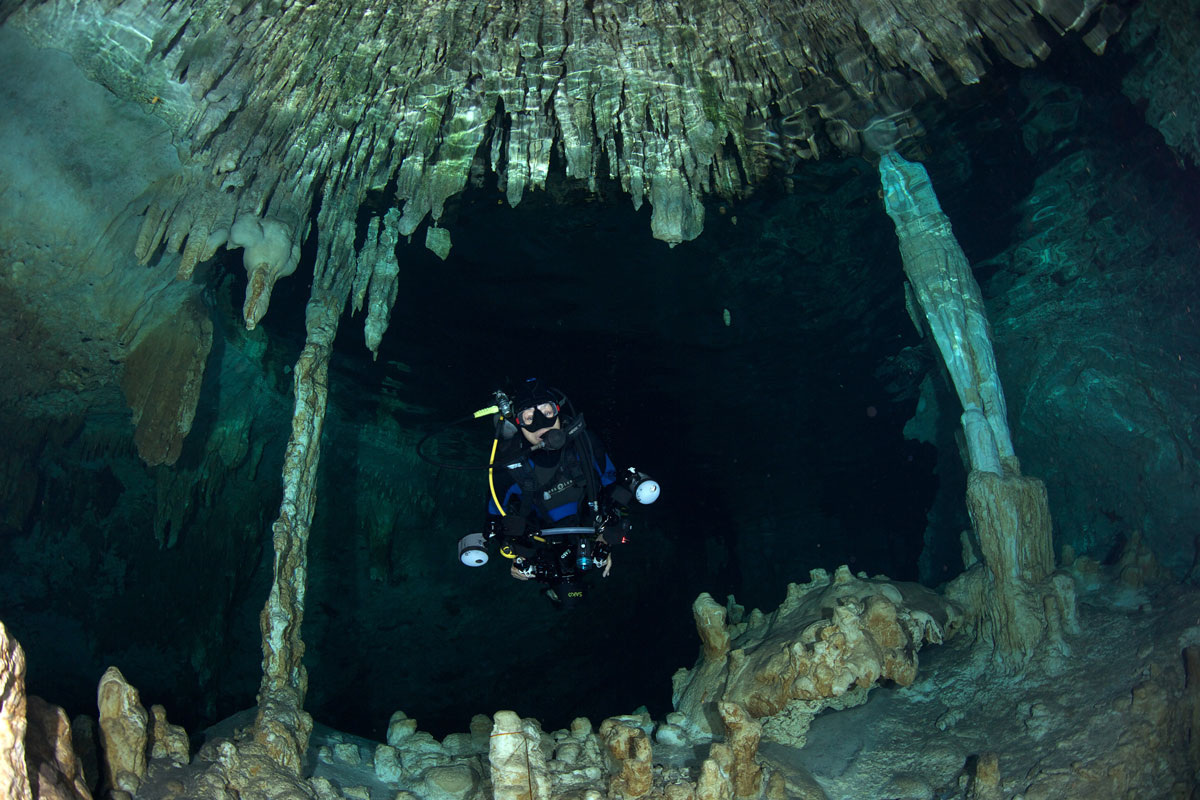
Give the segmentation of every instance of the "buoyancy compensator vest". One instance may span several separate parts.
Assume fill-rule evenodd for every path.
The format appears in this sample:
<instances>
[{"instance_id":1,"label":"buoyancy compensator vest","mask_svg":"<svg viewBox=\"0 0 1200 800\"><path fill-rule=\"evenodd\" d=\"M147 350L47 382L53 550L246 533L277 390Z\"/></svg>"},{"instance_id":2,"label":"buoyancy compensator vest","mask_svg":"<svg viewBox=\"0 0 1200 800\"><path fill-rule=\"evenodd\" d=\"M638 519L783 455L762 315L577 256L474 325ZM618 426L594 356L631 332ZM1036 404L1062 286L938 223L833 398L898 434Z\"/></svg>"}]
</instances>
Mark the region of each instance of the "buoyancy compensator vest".
<instances>
[{"instance_id":1,"label":"buoyancy compensator vest","mask_svg":"<svg viewBox=\"0 0 1200 800\"><path fill-rule=\"evenodd\" d=\"M533 511L546 520L556 521L579 513L584 524L592 522L591 515L583 515L589 504L595 503L598 493L598 479L595 471L593 450L582 415L578 415L564 425L565 444L556 451L542 449L531 451L526 447L522 448L518 458L511 459L504 465L513 481L521 489L521 517Z\"/></svg>"}]
</instances>

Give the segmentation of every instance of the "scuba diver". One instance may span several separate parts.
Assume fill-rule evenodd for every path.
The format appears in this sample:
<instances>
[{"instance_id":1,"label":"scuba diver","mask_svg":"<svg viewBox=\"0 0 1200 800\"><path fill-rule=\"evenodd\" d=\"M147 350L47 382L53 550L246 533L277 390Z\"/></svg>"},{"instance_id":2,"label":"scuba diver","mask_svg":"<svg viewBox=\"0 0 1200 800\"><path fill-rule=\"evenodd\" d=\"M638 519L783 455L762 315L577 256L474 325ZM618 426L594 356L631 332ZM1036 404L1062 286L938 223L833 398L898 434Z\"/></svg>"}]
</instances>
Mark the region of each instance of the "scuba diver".
<instances>
[{"instance_id":1,"label":"scuba diver","mask_svg":"<svg viewBox=\"0 0 1200 800\"><path fill-rule=\"evenodd\" d=\"M510 562L510 574L519 581L535 580L546 585L544 594L561 606L571 606L584 598L586 572L599 571L606 578L613 568L612 546L627 542L631 528L626 514L632 500L647 504L658 498L659 484L633 468L619 474L600 439L590 431L563 393L532 378L511 397L497 390L495 405L475 415L495 414L496 430L489 467L489 503L482 533L472 534L459 541L460 559L465 564L478 567L487 561L487 552L494 544Z\"/></svg>"}]
</instances>

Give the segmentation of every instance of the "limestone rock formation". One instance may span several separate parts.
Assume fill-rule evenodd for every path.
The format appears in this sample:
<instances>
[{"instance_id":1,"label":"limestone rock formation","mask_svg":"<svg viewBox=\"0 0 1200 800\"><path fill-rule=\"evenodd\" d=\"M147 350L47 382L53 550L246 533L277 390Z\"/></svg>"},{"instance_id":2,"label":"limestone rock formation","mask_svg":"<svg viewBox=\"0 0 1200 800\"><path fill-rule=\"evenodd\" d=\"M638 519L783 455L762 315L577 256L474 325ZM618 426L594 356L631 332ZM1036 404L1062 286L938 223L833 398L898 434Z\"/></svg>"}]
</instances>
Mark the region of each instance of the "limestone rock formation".
<instances>
[{"instance_id":1,"label":"limestone rock formation","mask_svg":"<svg viewBox=\"0 0 1200 800\"><path fill-rule=\"evenodd\" d=\"M174 464L180 453L183 440L190 431L195 414L206 363L212 345L213 327L203 301L196 295L181 305L174 315L162 322L134 345L126 361L121 384L132 411L136 431L134 439L140 455L149 465Z\"/></svg>"},{"instance_id":2,"label":"limestone rock formation","mask_svg":"<svg viewBox=\"0 0 1200 800\"><path fill-rule=\"evenodd\" d=\"M19 410L25 419L60 418L104 403L118 383L129 346L175 314L198 287L175 281L175 267L170 261L139 268L129 251L139 224L128 207L143 191L179 170L180 161L166 125L143 110L144 103L121 97L84 77L66 53L36 48L16 29L6 24L0 31L6 113L0 128L0 183L7 187L0 218L0 237L5 243L5 268L0 271L0 332L11 345L0 357L5 379L0 386L0 409ZM45 103L51 93L63 102Z\"/></svg>"},{"instance_id":3,"label":"limestone rock formation","mask_svg":"<svg viewBox=\"0 0 1200 800\"><path fill-rule=\"evenodd\" d=\"M1067 157L1056 151L1062 135L1039 137L1030 155L1049 162L1019 203L1021 237L976 269L995 276L984 284L998 352L1004 352L1004 381L1014 388L1010 418L1020 421L1022 469L1044 480L1055 517L1055 543L1101 560L1132 532L1139 531L1162 564L1181 577L1195 564L1195 532L1190 521L1200 515L1200 497L1191 488L1200 478L1200 461L1190 429L1200 369L1186 355L1194 350L1194 229L1172 191L1162 191L1161 178L1148 175L1150 155L1159 139L1147 130L1136 140L1085 146ZM1021 81L1031 127L1054 132L1053 122L1077 116L1079 127L1092 127L1118 113L1120 97L1101 105L1066 93L1062 83L1030 74ZM1155 263L1153 280L1147 280L1141 265ZM1126 202L1139 208L1136 214L1124 207Z\"/></svg>"},{"instance_id":4,"label":"limestone rock formation","mask_svg":"<svg viewBox=\"0 0 1200 800\"><path fill-rule=\"evenodd\" d=\"M230 797L288 798L286 800L313 800L320 796L338 796L330 793L321 794L316 784L305 781L279 762L269 750L257 741L217 739L208 743L198 752L192 769L175 773L173 796L218 800Z\"/></svg>"},{"instance_id":5,"label":"limestone rock formation","mask_svg":"<svg viewBox=\"0 0 1200 800\"><path fill-rule=\"evenodd\" d=\"M158 182L137 205L146 215L135 249L139 260L182 251L177 273L184 279L221 244L243 248L249 281L244 307L245 324L252 328L263 318L274 282L293 272L316 205L319 247L342 269L354 271L354 219L368 192L394 185L398 234L409 237L427 216L437 223L448 199L461 191L480 160L499 175L499 189L514 206L528 188L544 187L553 155L561 159L567 175L595 185L603 164L638 206L651 202L653 235L672 244L697 237L704 223L703 194L741 195L778 163L893 143L916 125L909 110L928 91L947 93L939 66L964 83L976 83L985 71L990 46L1011 62L1029 67L1049 51L1029 6L1009 0L981 4L947 0L936 7L902 6L870 0L838 0L830 5L784 4L767 11L746 0L640 4L551 0L524 4L475 1L397 6L376 0L343 15L301 4L238 7L234 13L209 0L174 0L150 15L140 3L53 2L0 6L0 21L22 27L39 43L71 52L91 75L122 97L141 103L168 124L186 154L177 176ZM1079 31L1097 53L1123 20L1118 9L1080 0L1054 0L1035 9L1056 32ZM429 246L444 255L449 235L429 235ZM381 273L381 302L390 279Z\"/></svg>"},{"instance_id":6,"label":"limestone rock formation","mask_svg":"<svg viewBox=\"0 0 1200 800\"><path fill-rule=\"evenodd\" d=\"M1200 39L1193 23L1200 13L1200 4L1194 0L1172 0L1168 2L1138 4L1131 15L1129 33L1132 48L1147 53L1133 68L1123 82L1125 92L1137 101L1145 104L1145 118L1160 131L1168 145L1190 158L1193 164L1200 164L1200 131L1194 123L1200 113L1200 95L1195 88L1195 80L1200 71Z\"/></svg>"},{"instance_id":7,"label":"limestone rock formation","mask_svg":"<svg viewBox=\"0 0 1200 800\"><path fill-rule=\"evenodd\" d=\"M775 740L801 743L809 721L822 708L856 689L866 690L882 679L906 686L916 678L917 652L924 643L939 643L957 631L961 613L958 607L917 584L894 583L883 578L854 577L844 565L831 577L822 570L813 570L809 584L789 584L787 599L769 616L755 610L744 621L737 606L722 609L705 593L698 598L693 608L704 647L696 667L675 673L673 702L693 731L710 735L721 731L720 702L735 703L764 723L764 735ZM733 713L734 727L748 732L748 723Z\"/></svg>"},{"instance_id":8,"label":"limestone rock formation","mask_svg":"<svg viewBox=\"0 0 1200 800\"><path fill-rule=\"evenodd\" d=\"M31 796L25 753L26 711L25 678L25 660L23 651L15 639L10 637L6 627L0 622L0 793L13 800L28 800Z\"/></svg>"},{"instance_id":9,"label":"limestone rock formation","mask_svg":"<svg viewBox=\"0 0 1200 800\"><path fill-rule=\"evenodd\" d=\"M757 754L763 731L761 723L750 717L742 706L735 702L721 701L717 707L725 727L726 739L732 758L732 763L729 772L734 798L755 798L763 795L764 771L757 761Z\"/></svg>"},{"instance_id":10,"label":"limestone rock formation","mask_svg":"<svg viewBox=\"0 0 1200 800\"><path fill-rule=\"evenodd\" d=\"M91 800L92 795L87 785L81 761L74 751L72 729L64 710L35 696L28 696L27 710L26 754L31 780L36 780L36 797L40 800Z\"/></svg>"},{"instance_id":11,"label":"limestone rock formation","mask_svg":"<svg viewBox=\"0 0 1200 800\"><path fill-rule=\"evenodd\" d=\"M1045 486L1039 479L1023 476L1012 443L1006 402L996 366L991 329L979 287L922 165L910 163L894 152L884 153L879 166L886 210L896 226L909 291L921 313L918 329L929 329L964 409L961 418L968 463L967 506L987 570L984 588L976 590L971 608L981 615L980 633L996 660L1012 670L1021 668L1048 636L1059 650L1066 646L1062 635L1064 619L1069 628L1074 600L1044 593L1041 585L1054 567L1051 549L1051 521Z\"/></svg>"},{"instance_id":12,"label":"limestone rock formation","mask_svg":"<svg viewBox=\"0 0 1200 800\"><path fill-rule=\"evenodd\" d=\"M512 711L500 711L495 714L488 759L490 765L493 794L496 800L548 800L551 796L551 783L546 763L546 755L542 748L542 733L536 721L523 720Z\"/></svg>"},{"instance_id":13,"label":"limestone rock formation","mask_svg":"<svg viewBox=\"0 0 1200 800\"><path fill-rule=\"evenodd\" d=\"M167 759L176 764L185 765L189 760L189 744L186 731L182 727L168 723L165 707L156 703L150 708L151 724L149 739L149 756L154 759Z\"/></svg>"},{"instance_id":14,"label":"limestone rock formation","mask_svg":"<svg viewBox=\"0 0 1200 800\"><path fill-rule=\"evenodd\" d=\"M106 787L134 794L146 776L149 733L149 715L141 704L138 691L128 683L117 667L110 667L101 679L98 689L99 720Z\"/></svg>"},{"instance_id":15,"label":"limestone rock formation","mask_svg":"<svg viewBox=\"0 0 1200 800\"><path fill-rule=\"evenodd\" d=\"M608 791L609 797L621 800L633 800L647 795L652 785L652 746L646 734L639 728L631 726L615 719L609 719L602 724L599 732L614 762L618 765L617 774L613 776Z\"/></svg>"},{"instance_id":16,"label":"limestone rock formation","mask_svg":"<svg viewBox=\"0 0 1200 800\"><path fill-rule=\"evenodd\" d=\"M10 636L4 624L0 621L0 795L7 800L92 800L80 760L75 754L71 726L63 709L48 703L38 697L25 695L25 667L24 654L18 642Z\"/></svg>"},{"instance_id":17,"label":"limestone rock formation","mask_svg":"<svg viewBox=\"0 0 1200 800\"><path fill-rule=\"evenodd\" d=\"M313 722L303 707L308 681L302 658L304 650L301 632L307 586L308 538L315 509L317 472L320 456L320 441L328 399L328 367L340 314L350 290L350 276L348 272L324 271L322 263L314 277L314 287L306 319L307 337L293 373L295 404L283 471L283 496L278 517L272 526L274 557L272 587L260 616L264 672L260 685L255 737L281 765L299 775Z\"/></svg>"}]
</instances>

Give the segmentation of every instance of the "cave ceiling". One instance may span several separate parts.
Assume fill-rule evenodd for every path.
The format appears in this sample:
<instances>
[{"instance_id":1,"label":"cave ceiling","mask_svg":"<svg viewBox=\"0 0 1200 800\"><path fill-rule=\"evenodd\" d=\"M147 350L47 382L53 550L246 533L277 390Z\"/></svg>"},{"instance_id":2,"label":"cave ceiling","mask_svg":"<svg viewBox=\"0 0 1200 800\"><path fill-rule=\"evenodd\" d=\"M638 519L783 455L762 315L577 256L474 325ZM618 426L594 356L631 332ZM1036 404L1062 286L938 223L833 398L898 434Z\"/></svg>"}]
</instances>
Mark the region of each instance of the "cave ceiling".
<instances>
[{"instance_id":1,"label":"cave ceiling","mask_svg":"<svg viewBox=\"0 0 1200 800\"><path fill-rule=\"evenodd\" d=\"M395 243L425 227L425 243L444 258L456 231L441 227L446 206L473 181L493 180L510 206L560 173L594 192L609 183L649 212L652 236L673 245L696 238L705 226L706 198L742 199L774 173L791 172L820 157L889 150L921 129L912 108L958 84L975 84L997 58L1028 67L1047 55L1054 35L1075 30L1098 53L1124 18L1119 8L1089 0L889 3L873 0L768 4L735 0L681 3L544 0L525 2L259 2L187 0L146 6L139 2L9 2L0 3L0 20L24 29L36 43L68 51L90 77L167 123L180 154L180 169L141 195L132 211L144 215L135 248L139 261L177 261L176 275L185 280L221 247L243 248L248 281L242 316L251 329L265 314L276 281L296 271L304 242L315 242L314 291L325 291L367 311L366 346L376 350L395 300ZM365 227L360 221L366 206L378 212Z\"/></svg>"}]
</instances>

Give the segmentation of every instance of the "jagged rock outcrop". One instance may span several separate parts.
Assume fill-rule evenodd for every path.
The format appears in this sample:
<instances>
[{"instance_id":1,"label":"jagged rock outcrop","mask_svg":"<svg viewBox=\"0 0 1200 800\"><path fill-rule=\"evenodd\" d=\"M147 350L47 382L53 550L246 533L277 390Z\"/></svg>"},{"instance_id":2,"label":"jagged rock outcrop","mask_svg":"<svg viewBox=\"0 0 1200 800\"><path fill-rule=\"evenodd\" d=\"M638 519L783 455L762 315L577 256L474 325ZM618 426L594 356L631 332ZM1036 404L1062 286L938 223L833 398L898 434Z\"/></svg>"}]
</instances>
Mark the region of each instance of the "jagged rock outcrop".
<instances>
[{"instance_id":1,"label":"jagged rock outcrop","mask_svg":"<svg viewBox=\"0 0 1200 800\"><path fill-rule=\"evenodd\" d=\"M701 659L692 670L682 669L675 674L673 703L683 717L677 721L693 733L707 736L722 730L719 702L738 703L754 718L763 720L765 737L801 744L810 721L820 710L856 689L865 691L882 679L908 686L916 677L917 652L924 643L939 643L957 630L961 613L957 607L917 584L894 583L883 578L856 577L843 565L832 577L822 570L813 570L809 584L789 584L787 599L769 616L755 610L743 619L742 609L732 603L724 609L703 593L692 607L703 644Z\"/></svg>"},{"instance_id":2,"label":"jagged rock outcrop","mask_svg":"<svg viewBox=\"0 0 1200 800\"><path fill-rule=\"evenodd\" d=\"M26 754L31 780L36 780L36 797L40 800L91 800L92 795L88 787L81 760L75 752L71 725L64 710L35 696L29 696L27 706Z\"/></svg>"},{"instance_id":3,"label":"jagged rock outcrop","mask_svg":"<svg viewBox=\"0 0 1200 800\"><path fill-rule=\"evenodd\" d=\"M26 800L31 797L25 754L26 708L25 681L25 660L23 651L17 641L9 635L6 627L0 622L0 793L13 800Z\"/></svg>"}]
</instances>

